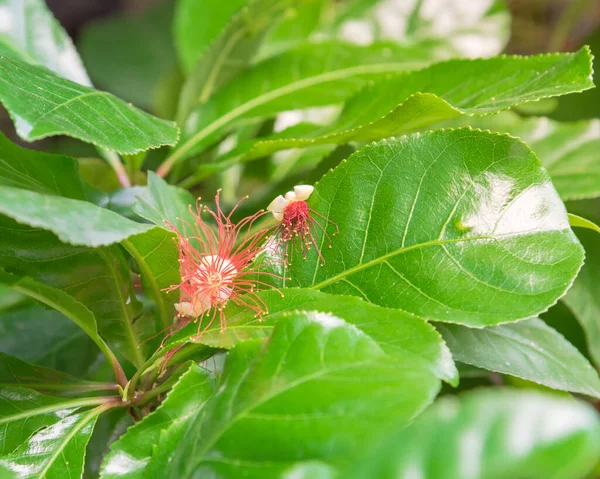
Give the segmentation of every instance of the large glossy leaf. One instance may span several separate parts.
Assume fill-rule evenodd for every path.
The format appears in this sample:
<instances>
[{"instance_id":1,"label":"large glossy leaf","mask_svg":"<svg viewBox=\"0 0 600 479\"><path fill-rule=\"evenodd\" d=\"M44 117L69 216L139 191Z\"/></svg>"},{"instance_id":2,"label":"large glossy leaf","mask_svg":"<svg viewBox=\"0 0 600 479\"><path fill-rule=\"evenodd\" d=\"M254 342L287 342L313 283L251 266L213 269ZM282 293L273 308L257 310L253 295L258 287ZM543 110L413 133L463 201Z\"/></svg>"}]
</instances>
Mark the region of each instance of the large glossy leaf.
<instances>
[{"instance_id":1,"label":"large glossy leaf","mask_svg":"<svg viewBox=\"0 0 600 479\"><path fill-rule=\"evenodd\" d=\"M0 215L0 227L2 231L0 238L0 266L9 272L19 277L29 277L49 287L60 289L90 310L96 319L101 334L131 361L137 364L143 363L143 348L139 347L139 330L134 322L142 307L135 297L131 281L131 271L123 253L117 244L109 247L93 248L67 245L63 243L52 233L19 224L7 217Z\"/></svg>"},{"instance_id":2,"label":"large glossy leaf","mask_svg":"<svg viewBox=\"0 0 600 479\"><path fill-rule=\"evenodd\" d=\"M73 158L61 155L55 155L23 148L9 141L4 135L0 133L0 186L6 186L24 189L45 194L52 194L80 200L86 199L84 185L79 175L77 162Z\"/></svg>"},{"instance_id":3,"label":"large glossy leaf","mask_svg":"<svg viewBox=\"0 0 600 479\"><path fill-rule=\"evenodd\" d=\"M58 422L34 434L12 454L0 459L0 464L14 472L17 478L28 478L35 477L53 479L61 479L72 476L80 477L83 471L85 454L85 449L92 433L96 420L102 410L98 408L93 410L70 415Z\"/></svg>"},{"instance_id":4,"label":"large glossy leaf","mask_svg":"<svg viewBox=\"0 0 600 479\"><path fill-rule=\"evenodd\" d=\"M0 186L0 212L23 224L51 231L59 237L63 242L75 245L82 245L95 247L108 245L119 242L133 235L147 232L152 226L135 222L109 210L97 206L89 202L60 197L41 194L19 188Z\"/></svg>"},{"instance_id":5,"label":"large glossy leaf","mask_svg":"<svg viewBox=\"0 0 600 479\"><path fill-rule=\"evenodd\" d=\"M388 438L369 457L342 477L384 479L416 477L423 479L461 478L478 479L527 478L571 479L585 477L595 464L600 453L600 422L596 413L589 405L570 399L537 392L490 389L471 392L458 397L447 396L439 400L410 426Z\"/></svg>"},{"instance_id":6,"label":"large glossy leaf","mask_svg":"<svg viewBox=\"0 0 600 479\"><path fill-rule=\"evenodd\" d=\"M9 0L0 0L0 16L3 20L0 24L0 55L9 55L26 62L42 64L60 76L83 85L91 86L90 81L73 44L70 38L46 7L44 0L22 0L17 2Z\"/></svg>"},{"instance_id":7,"label":"large glossy leaf","mask_svg":"<svg viewBox=\"0 0 600 479\"><path fill-rule=\"evenodd\" d=\"M64 316L56 311L32 305L7 312L0 315L0 351L16 356L26 361L56 369L81 377L85 377L89 369L98 359L100 353L89 336L74 323Z\"/></svg>"},{"instance_id":8,"label":"large glossy leaf","mask_svg":"<svg viewBox=\"0 0 600 479\"><path fill-rule=\"evenodd\" d=\"M461 325L439 324L438 327L456 360L485 369L521 378L556 389L576 392L600 398L600 378L584 356L559 333L539 319L530 319L524 321L480 329L472 329Z\"/></svg>"},{"instance_id":9,"label":"large glossy leaf","mask_svg":"<svg viewBox=\"0 0 600 479\"><path fill-rule=\"evenodd\" d=\"M300 462L324 460L341 464L388 428L404 426L430 402L437 392L439 383L421 360L398 359L388 355L368 336L333 315L316 313L295 313L279 321L269 341L263 346L257 340L239 343L229 354L221 382L217 386L217 392L187 426L185 433L172 454L163 477L183 478L212 476L227 477L282 477Z\"/></svg>"},{"instance_id":10,"label":"large glossy leaf","mask_svg":"<svg viewBox=\"0 0 600 479\"><path fill-rule=\"evenodd\" d=\"M86 66L95 84L127 101L146 108L151 107L159 80L176 67L175 51L173 45L171 26L173 19L173 1L162 1L139 16L123 15L85 24L78 40L78 46Z\"/></svg>"},{"instance_id":11,"label":"large glossy leaf","mask_svg":"<svg viewBox=\"0 0 600 479\"><path fill-rule=\"evenodd\" d=\"M526 145L514 138L471 129L457 129L417 134L368 146L354 154L319 182L309 202L313 210L338 226L340 235L332 237L332 249L318 227L312 232L325 260L324 267L313 250L304 261L297 248L291 248L288 286L297 285L331 293L357 295L382 306L396 307L429 319L478 327L526 318L545 310L564 294L583 263L583 250L569 227L565 209L540 162ZM335 226L316 217L332 236Z\"/></svg>"},{"instance_id":12,"label":"large glossy leaf","mask_svg":"<svg viewBox=\"0 0 600 479\"><path fill-rule=\"evenodd\" d=\"M176 162L195 151L208 145L223 135L233 122L250 117L271 116L285 110L342 103L368 81L384 77L388 74L425 64L418 47L400 48L392 44L379 44L367 47L359 47L333 42L316 45L307 45L257 64L229 83L206 102L201 104L192 111L182 129L182 142L159 171L162 175Z\"/></svg>"},{"instance_id":13,"label":"large glossy leaf","mask_svg":"<svg viewBox=\"0 0 600 479\"><path fill-rule=\"evenodd\" d=\"M163 450L174 451L183 433L186 425L195 415L199 414L214 389L213 381L208 372L195 364L191 364L189 370L183 374L160 407L128 430L119 440L112 444L110 453L106 458L103 465L101 475L102 479L157 477L148 474L148 469L157 465L151 464L154 455L159 455Z\"/></svg>"},{"instance_id":14,"label":"large glossy leaf","mask_svg":"<svg viewBox=\"0 0 600 479\"><path fill-rule=\"evenodd\" d=\"M58 398L44 395L29 389L16 387L1 387L0 392L0 422L2 426L0 436L0 457L13 452L28 440L30 436L39 429L60 423L63 418L67 417L81 407L97 405L102 402L102 398L92 398L72 399Z\"/></svg>"},{"instance_id":15,"label":"large glossy leaf","mask_svg":"<svg viewBox=\"0 0 600 479\"><path fill-rule=\"evenodd\" d=\"M536 153L550 174L558 192L564 200L573 200L596 197L600 196L600 160L597 153L600 146L600 121L591 120L568 123L552 121L545 117L537 118L522 118L510 111L494 117L484 118L469 122L479 127L486 128L494 131L507 132L524 140Z\"/></svg>"},{"instance_id":16,"label":"large glossy leaf","mask_svg":"<svg viewBox=\"0 0 600 479\"><path fill-rule=\"evenodd\" d=\"M473 57L491 56L502 52L510 34L510 15L503 0L480 0L466 3L460 0L400 2L393 0L355 0L338 5L339 13L329 30L351 42L365 44L377 39L388 39L403 43L421 43L431 45L432 54L439 59L451 57Z\"/></svg>"},{"instance_id":17,"label":"large glossy leaf","mask_svg":"<svg viewBox=\"0 0 600 479\"><path fill-rule=\"evenodd\" d=\"M4 353L0 353L0 388L11 386L34 389L38 391L46 392L63 395L78 394L91 391L108 390L117 390L115 385L85 381L65 373L39 365L30 364L16 357Z\"/></svg>"},{"instance_id":18,"label":"large glossy leaf","mask_svg":"<svg viewBox=\"0 0 600 479\"><path fill-rule=\"evenodd\" d=\"M174 123L156 118L109 94L60 78L45 68L25 63L10 57L0 57L0 100L13 119L18 135L25 140L30 141L56 135L67 135L117 152L130 154L164 145L173 145L177 142L179 131Z\"/></svg>"},{"instance_id":19,"label":"large glossy leaf","mask_svg":"<svg viewBox=\"0 0 600 479\"><path fill-rule=\"evenodd\" d=\"M412 72L368 86L348 100L339 118L331 125L324 127L300 125L268 138L260 139L241 145L224 158L225 164L261 157L277 150L304 147L319 144L337 144L352 141L369 141L410 131L443 120L463 115L485 115L498 112L522 103L542 98L581 91L593 87L591 76L591 57L588 49L584 49L575 54L523 57L505 57L480 60L455 60L437 64L420 71ZM593 151L593 143L586 151ZM573 134L570 130L564 134Z\"/></svg>"},{"instance_id":20,"label":"large glossy leaf","mask_svg":"<svg viewBox=\"0 0 600 479\"><path fill-rule=\"evenodd\" d=\"M190 340L213 347L229 349L233 347L239 342L254 338L264 338L270 335L279 317L295 310L307 310L330 313L355 326L368 335L388 354L398 358L416 356L423 358L431 367L439 378L452 382L458 380L456 369L447 348L432 326L420 319L399 310L378 307L351 296L335 296L305 289L285 289L283 299L277 291L266 291L260 294L260 298L265 302L267 313L260 322L252 311L231 304L225 311L227 327L224 333L217 324L210 328L199 338L194 339L198 333L198 324L191 323L172 336L166 344L173 346Z\"/></svg>"}]
</instances>

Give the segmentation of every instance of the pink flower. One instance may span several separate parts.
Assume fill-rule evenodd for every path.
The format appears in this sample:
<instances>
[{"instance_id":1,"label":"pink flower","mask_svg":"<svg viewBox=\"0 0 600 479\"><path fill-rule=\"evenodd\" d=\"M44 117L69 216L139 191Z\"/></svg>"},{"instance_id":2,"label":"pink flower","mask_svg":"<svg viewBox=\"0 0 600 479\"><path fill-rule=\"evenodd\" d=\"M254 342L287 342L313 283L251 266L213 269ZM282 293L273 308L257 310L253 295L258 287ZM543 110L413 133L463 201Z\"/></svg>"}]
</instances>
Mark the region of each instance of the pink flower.
<instances>
[{"instance_id":1,"label":"pink flower","mask_svg":"<svg viewBox=\"0 0 600 479\"><path fill-rule=\"evenodd\" d=\"M222 333L226 327L226 320L223 310L230 301L237 305L250 308L260 320L268 311L266 304L256 293L261 286L278 289L260 279L265 276L281 278L275 274L252 268L252 261L265 250L270 228L259 228L253 233L252 228L256 220L266 213L261 211L234 224L230 217L245 198L241 199L227 216L220 207L220 190L215 197L216 213L197 202L195 212L190 205L190 211L195 217L193 224L178 218L183 226L181 230L168 223L169 227L177 234L181 280L180 284L172 286L169 290L179 289L181 302L175 306L179 316L198 319L204 315L209 318L208 323L202 329L202 320L199 325L197 338L201 336L212 324L218 314ZM203 212L208 214L216 224L216 230L201 217Z\"/></svg>"},{"instance_id":2,"label":"pink flower","mask_svg":"<svg viewBox=\"0 0 600 479\"><path fill-rule=\"evenodd\" d=\"M314 236L315 228L319 228L327 240L329 248L332 248L330 236L326 233L326 227L319 223L315 218L319 218L335 226L336 231L332 235L338 234L339 230L335 223L311 209L306 201L314 191L314 187L310 185L299 185L294 187L294 191L287 192L285 196L279 195L273 200L267 208L278 222L276 229L279 233L281 242L287 243L296 239L304 258L306 258L307 252L314 246L322 266L326 263Z\"/></svg>"}]
</instances>

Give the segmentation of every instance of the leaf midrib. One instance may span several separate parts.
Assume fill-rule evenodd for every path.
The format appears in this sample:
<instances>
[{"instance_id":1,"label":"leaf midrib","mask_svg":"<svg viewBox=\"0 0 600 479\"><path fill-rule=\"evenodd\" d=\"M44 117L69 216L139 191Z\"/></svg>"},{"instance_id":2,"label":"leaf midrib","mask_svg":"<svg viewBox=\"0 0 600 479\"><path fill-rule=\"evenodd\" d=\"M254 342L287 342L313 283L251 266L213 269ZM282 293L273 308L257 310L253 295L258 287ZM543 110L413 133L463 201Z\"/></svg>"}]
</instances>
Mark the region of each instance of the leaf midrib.
<instances>
[{"instance_id":1,"label":"leaf midrib","mask_svg":"<svg viewBox=\"0 0 600 479\"><path fill-rule=\"evenodd\" d=\"M407 247L403 247L374 259L365 263L361 263L327 279L319 283L308 286L312 289L321 289L329 285L346 278L346 277L375 265L385 262L388 259L415 249L431 246L440 246L448 244L484 240L496 240L499 236L472 236L474 237L447 239L442 241L438 239L412 245ZM513 233L512 236L517 235Z\"/></svg>"},{"instance_id":2,"label":"leaf midrib","mask_svg":"<svg viewBox=\"0 0 600 479\"><path fill-rule=\"evenodd\" d=\"M63 409L98 405L104 402L106 398L84 398L82 399L76 399L42 407L29 409L20 413L14 414L0 418L0 424L8 423L33 416L56 411Z\"/></svg>"}]
</instances>

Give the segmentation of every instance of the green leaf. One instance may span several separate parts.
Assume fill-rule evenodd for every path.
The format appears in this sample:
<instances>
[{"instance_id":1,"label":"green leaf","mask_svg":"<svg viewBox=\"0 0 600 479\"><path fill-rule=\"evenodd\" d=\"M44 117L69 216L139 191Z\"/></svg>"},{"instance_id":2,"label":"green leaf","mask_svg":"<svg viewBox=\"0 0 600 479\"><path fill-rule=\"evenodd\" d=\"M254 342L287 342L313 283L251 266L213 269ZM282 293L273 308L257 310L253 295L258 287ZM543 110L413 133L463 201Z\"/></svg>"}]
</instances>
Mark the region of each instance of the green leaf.
<instances>
[{"instance_id":1,"label":"green leaf","mask_svg":"<svg viewBox=\"0 0 600 479\"><path fill-rule=\"evenodd\" d=\"M255 338L264 338L270 335L279 318L294 310L308 310L330 313L355 326L368 335L380 346L385 353L398 358L418 356L425 360L439 378L455 384L458 378L456 369L447 348L433 327L421 319L396 309L387 309L372 305L352 296L335 296L305 289L285 289L283 299L277 291L266 291L258 294L268 312L260 322L253 313L246 308L230 305L225 311L227 326L223 333L216 324L205 331L200 338L193 339L198 335L198 324L190 323L172 336L165 344L172 346L190 341L198 342L215 348L230 349L239 342Z\"/></svg>"},{"instance_id":2,"label":"green leaf","mask_svg":"<svg viewBox=\"0 0 600 479\"><path fill-rule=\"evenodd\" d=\"M23 224L51 231L59 237L63 242L75 245L82 245L95 247L108 245L119 242L133 235L144 233L154 227L132 221L118 214L88 202L55 196L50 196L12 187L0 186L0 212Z\"/></svg>"},{"instance_id":3,"label":"green leaf","mask_svg":"<svg viewBox=\"0 0 600 479\"><path fill-rule=\"evenodd\" d=\"M101 360L100 353L89 336L74 323L58 312L33 305L0 314L0 351L17 357L21 360L38 365L59 370L78 377L86 377L91 367Z\"/></svg>"},{"instance_id":4,"label":"green leaf","mask_svg":"<svg viewBox=\"0 0 600 479\"><path fill-rule=\"evenodd\" d=\"M41 394L29 389L14 387L2 387L0 391L0 425L2 425L2 434L0 434L0 457L11 453L29 440L31 435L40 429L61 423L61 420L76 411L81 407L97 405L102 402L103 398L91 398L73 399L57 398ZM0 460L6 467L6 462Z\"/></svg>"},{"instance_id":5,"label":"green leaf","mask_svg":"<svg viewBox=\"0 0 600 479\"><path fill-rule=\"evenodd\" d=\"M573 227L577 227L586 228L596 232L600 234L600 227L593 222L587 219L580 216L569 213L568 216L570 225Z\"/></svg>"},{"instance_id":6,"label":"green leaf","mask_svg":"<svg viewBox=\"0 0 600 479\"><path fill-rule=\"evenodd\" d=\"M177 143L179 131L174 123L156 118L107 93L83 86L57 76L45 68L27 64L9 57L0 57L0 100L13 119L17 132L23 140L32 141L55 135L67 135L119 153L133 154L148 149Z\"/></svg>"},{"instance_id":7,"label":"green leaf","mask_svg":"<svg viewBox=\"0 0 600 479\"><path fill-rule=\"evenodd\" d=\"M32 477L61 479L72 476L81 476L83 472L85 453L85 449L92 433L96 420L102 409L98 408L93 410L71 415L52 425L34 434L12 454L0 459L0 464L14 472L17 478L28 478Z\"/></svg>"},{"instance_id":8,"label":"green leaf","mask_svg":"<svg viewBox=\"0 0 600 479\"><path fill-rule=\"evenodd\" d=\"M584 356L559 333L537 318L514 323L479 329L473 329L458 325L437 325L456 360L481 368L525 379L555 389L581 393L598 398L600 397L600 378Z\"/></svg>"},{"instance_id":9,"label":"green leaf","mask_svg":"<svg viewBox=\"0 0 600 479\"><path fill-rule=\"evenodd\" d=\"M368 141L399 134L427 126L433 123L463 115L486 115L498 112L522 103L542 98L581 91L593 87L591 76L591 56L589 50L585 48L574 54L541 55L528 57L503 57L475 60L455 60L436 64L421 71L411 72L370 85L348 100L339 118L331 125L322 127L303 125L301 129L296 126L270 137L257 139L242 145L224 157L224 167L232 162L245 161L264 156L281 149L298 148L320 144L341 144L353 141ZM588 156L598 145L593 143L587 146ZM598 133L600 139L600 126L596 124ZM572 163L576 162L579 158L571 158Z\"/></svg>"},{"instance_id":10,"label":"green leaf","mask_svg":"<svg viewBox=\"0 0 600 479\"><path fill-rule=\"evenodd\" d=\"M330 314L314 312L298 312L278 321L270 339L263 345L255 340L238 344L228 355L223 376L213 397L188 424L182 439L178 443L162 476L183 478L212 476L225 477L283 477L300 462L324 460L334 464L342 463L387 429L404 426L432 400L439 388L438 381L421 360L389 356L367 335Z\"/></svg>"},{"instance_id":11,"label":"green leaf","mask_svg":"<svg viewBox=\"0 0 600 479\"><path fill-rule=\"evenodd\" d=\"M577 235L584 247L586 255L585 263L574 283L564 298L565 303L580 323L585 333L590 355L596 365L600 366L600 283L598 275L600 268L600 248L598 248L598 232L585 228L577 228ZM597 203L585 202L581 212L569 205L569 209L585 215L597 222L600 217L591 208L597 208ZM576 202L572 205L578 205L583 202Z\"/></svg>"},{"instance_id":12,"label":"green leaf","mask_svg":"<svg viewBox=\"0 0 600 479\"><path fill-rule=\"evenodd\" d=\"M177 53L183 69L187 73L191 72L196 63L227 26L234 14L247 3L246 0L231 0L223 3L216 0L178 0L175 14L174 25L175 41L177 49Z\"/></svg>"},{"instance_id":13,"label":"green leaf","mask_svg":"<svg viewBox=\"0 0 600 479\"><path fill-rule=\"evenodd\" d=\"M96 343L100 345L102 341L98 334L96 320L90 310L63 291L59 289L51 287L27 277L20 278L12 274L0 271L0 283L30 297L35 299L60 312L69 318L91 337Z\"/></svg>"},{"instance_id":14,"label":"green leaf","mask_svg":"<svg viewBox=\"0 0 600 479\"><path fill-rule=\"evenodd\" d=\"M304 261L301 252L290 244L290 267L286 275L294 278L285 285L307 287L330 293L357 295L382 306L399 308L427 319L479 327L528 318L545 310L567 291L583 262L583 250L569 227L565 209L540 162L526 145L514 138L471 129L437 130L366 146L321 179L309 201L316 219L332 235L339 226L339 236L333 236L331 249L320 228L313 228L312 234L325 260L323 268L313 249Z\"/></svg>"},{"instance_id":15,"label":"green leaf","mask_svg":"<svg viewBox=\"0 0 600 479\"><path fill-rule=\"evenodd\" d=\"M141 15L133 17L123 15L85 24L78 41L78 46L90 75L96 84L125 100L146 108L151 107L156 89L161 79L176 67L175 51L173 46L171 26L173 19L173 1L165 1L151 7Z\"/></svg>"},{"instance_id":16,"label":"green leaf","mask_svg":"<svg viewBox=\"0 0 600 479\"><path fill-rule=\"evenodd\" d=\"M565 479L582 478L592 469L600 453L600 420L590 405L570 399L539 392L504 389L482 389L457 397L447 396L440 399L411 425L389 437L365 460L343 477L354 478L381 478L418 477L422 479L455 478L491 479L510 478L540 478Z\"/></svg>"},{"instance_id":17,"label":"green leaf","mask_svg":"<svg viewBox=\"0 0 600 479\"><path fill-rule=\"evenodd\" d=\"M177 222L177 218L191 219L189 210L189 206L195 204L194 197L186 190L170 185L160 177L151 171L148 174L148 186L145 193L138 196L138 200L133 209L135 213L163 228L167 228L164 221L166 220L175 225Z\"/></svg>"},{"instance_id":18,"label":"green leaf","mask_svg":"<svg viewBox=\"0 0 600 479\"><path fill-rule=\"evenodd\" d=\"M3 21L0 25L0 55L12 56L25 62L40 64L62 77L83 85L91 86L89 78L74 46L68 35L47 8L43 0L24 0L16 2L9 0L0 0L0 10L2 14Z\"/></svg>"},{"instance_id":19,"label":"green leaf","mask_svg":"<svg viewBox=\"0 0 600 479\"><path fill-rule=\"evenodd\" d=\"M88 381L84 381L69 374L42 366L31 364L13 356L4 353L0 353L0 388L11 386L34 389L38 391L47 392L64 395L74 394L78 394L91 391L112 390L116 390L115 385Z\"/></svg>"},{"instance_id":20,"label":"green leaf","mask_svg":"<svg viewBox=\"0 0 600 479\"><path fill-rule=\"evenodd\" d=\"M0 133L0 186L6 186L20 188L39 193L63 196L69 198L82 200L86 199L85 187L80 176L77 162L71 157L60 155L55 155L23 148L9 141L4 135Z\"/></svg>"},{"instance_id":21,"label":"green leaf","mask_svg":"<svg viewBox=\"0 0 600 479\"><path fill-rule=\"evenodd\" d=\"M98 323L101 334L113 345L122 352L127 359L140 366L143 362L143 350L140 346L138 328L134 321L141 309L141 305L135 296L131 281L131 271L123 253L118 245L100 248L92 248L72 246L60 242L56 236L49 232L21 225L7 217L0 215L0 265L8 272L20 277L28 277L45 284L52 289L56 288L62 290L92 312Z\"/></svg>"},{"instance_id":22,"label":"green leaf","mask_svg":"<svg viewBox=\"0 0 600 479\"><path fill-rule=\"evenodd\" d=\"M166 289L181 282L179 271L178 252L176 244L173 240L174 235L161 228L153 228L145 233L133 236L123 241L123 245L135 260L141 272L144 289L155 302L162 325L166 328L173 324L174 311L173 304L179 300L179 294L175 291L168 292Z\"/></svg>"},{"instance_id":23,"label":"green leaf","mask_svg":"<svg viewBox=\"0 0 600 479\"><path fill-rule=\"evenodd\" d=\"M359 47L332 42L318 45L307 45L257 64L230 82L207 101L199 105L192 111L183 127L181 143L158 171L163 176L175 162L215 141L222 135L238 120L251 117L267 117L286 110L342 103L370 80L384 77L389 74L425 64L418 47L402 48L392 44L379 44L367 47Z\"/></svg>"},{"instance_id":24,"label":"green leaf","mask_svg":"<svg viewBox=\"0 0 600 479\"><path fill-rule=\"evenodd\" d=\"M499 116L482 119L472 122L475 126L508 133L521 138L534 150L551 176L557 190L564 200L571 200L600 197L600 163L597 152L600 147L600 121L592 120L567 123L557 122L544 118L522 118L515 114L507 112Z\"/></svg>"},{"instance_id":25,"label":"green leaf","mask_svg":"<svg viewBox=\"0 0 600 479\"><path fill-rule=\"evenodd\" d=\"M106 457L102 467L101 479L113 479L124 477L130 479L146 477L147 469L152 466L153 456L163 450L172 451L180 441L187 423L197 414L201 411L214 389L213 379L209 376L208 372L197 365L192 363L187 371L182 375L165 400L155 411L133 426L111 446L111 451Z\"/></svg>"},{"instance_id":26,"label":"green leaf","mask_svg":"<svg viewBox=\"0 0 600 479\"><path fill-rule=\"evenodd\" d=\"M192 108L207 101L211 95L239 73L252 61L254 54L260 45L265 34L282 15L285 10L295 3L301 4L307 0L292 1L288 0L253 0L245 1L235 0L228 2L226 6L213 0L208 2L184 1L179 2L176 26L184 68L187 70L185 57L189 57L195 65L181 91L176 118L179 124L184 124ZM208 25L200 31L198 21L202 17ZM199 14L195 12L199 9L203 11Z\"/></svg>"}]
</instances>

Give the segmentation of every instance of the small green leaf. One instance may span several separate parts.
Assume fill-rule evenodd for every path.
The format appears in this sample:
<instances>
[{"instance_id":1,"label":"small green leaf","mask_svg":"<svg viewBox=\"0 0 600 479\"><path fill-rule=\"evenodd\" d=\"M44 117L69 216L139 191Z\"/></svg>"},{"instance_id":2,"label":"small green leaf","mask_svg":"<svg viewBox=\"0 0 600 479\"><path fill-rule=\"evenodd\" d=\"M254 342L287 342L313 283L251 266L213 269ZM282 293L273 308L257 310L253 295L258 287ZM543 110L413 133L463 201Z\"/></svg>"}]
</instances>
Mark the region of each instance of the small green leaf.
<instances>
[{"instance_id":1,"label":"small green leaf","mask_svg":"<svg viewBox=\"0 0 600 479\"><path fill-rule=\"evenodd\" d=\"M570 225L573 227L577 227L586 228L596 232L600 234L600 227L593 222L587 219L580 216L569 213L568 216Z\"/></svg>"},{"instance_id":2,"label":"small green leaf","mask_svg":"<svg viewBox=\"0 0 600 479\"><path fill-rule=\"evenodd\" d=\"M370 141L415 130L436 122L463 115L486 115L499 112L513 106L547 97L582 91L594 87L591 77L591 56L589 50L585 48L574 54L544 55L525 57L507 57L473 60L455 60L436 64L421 71L411 72L370 85L348 100L339 118L330 126L312 128L302 135L297 126L270 137L258 139L240 146L223 158L224 166L236 161L246 161L264 156L278 150L322 144L340 144L352 141ZM589 154L597 149L600 141L593 142L594 135L600 139L600 126L587 125L581 136L587 141L578 157L571 151L578 146L571 142L568 151L571 165L580 164L581 156L587 154L590 162L596 159ZM565 136L569 138L573 135L572 129L563 127ZM544 162L544 157L534 144L529 143ZM557 137L555 141L561 143L565 137ZM563 156L568 152L562 147ZM518 132L507 130L518 136Z\"/></svg>"},{"instance_id":3,"label":"small green leaf","mask_svg":"<svg viewBox=\"0 0 600 479\"><path fill-rule=\"evenodd\" d=\"M35 477L53 479L60 479L72 476L81 476L83 471L86 447L91 435L98 416L102 411L98 408L93 410L70 415L58 422L34 434L13 453L0 459L0 464L14 472L17 478L28 478Z\"/></svg>"},{"instance_id":4,"label":"small green leaf","mask_svg":"<svg viewBox=\"0 0 600 479\"><path fill-rule=\"evenodd\" d=\"M45 229L54 233L64 242L74 245L82 245L95 247L108 245L119 242L133 235L143 233L153 228L153 226L134 222L118 214L85 201L41 194L21 189L4 186L0 186L0 212L12 218L22 224Z\"/></svg>"},{"instance_id":5,"label":"small green leaf","mask_svg":"<svg viewBox=\"0 0 600 479\"><path fill-rule=\"evenodd\" d=\"M335 316L325 313L298 312L281 319L277 324L270 339L263 345L257 341L240 342L228 355L224 373L216 392L201 410L188 424L162 475L184 479L191 477L283 477L297 466L308 461L326 461L331 464L340 464L387 430L404 426L432 401L439 388L439 382L421 360L389 356L368 336Z\"/></svg>"},{"instance_id":6,"label":"small green leaf","mask_svg":"<svg viewBox=\"0 0 600 479\"><path fill-rule=\"evenodd\" d=\"M600 399L600 378L584 356L559 333L539 319L535 318L519 322L480 329L473 329L458 325L437 325L456 360L481 368L514 376L555 389L581 393Z\"/></svg>"},{"instance_id":7,"label":"small green leaf","mask_svg":"<svg viewBox=\"0 0 600 479\"><path fill-rule=\"evenodd\" d=\"M27 64L9 57L0 57L0 100L12 117L19 136L28 142L56 135L67 135L119 153L133 154L147 149L176 144L179 133L177 126L173 123L154 117L107 93L77 84L57 76L45 68Z\"/></svg>"},{"instance_id":8,"label":"small green leaf","mask_svg":"<svg viewBox=\"0 0 600 479\"><path fill-rule=\"evenodd\" d=\"M131 479L148 477L147 468L152 465L153 456L163 450L172 451L180 441L187 422L200 412L213 392L214 386L213 381L208 372L192 362L188 370L182 375L165 400L159 407L142 421L133 426L111 446L111 452L107 455L103 464L101 478L108 479L126 478ZM163 443L168 436L168 444Z\"/></svg>"},{"instance_id":9,"label":"small green leaf","mask_svg":"<svg viewBox=\"0 0 600 479\"><path fill-rule=\"evenodd\" d=\"M102 402L102 398L91 398L73 399L57 398L41 394L29 389L14 387L1 387L0 392L0 423L2 430L0 437L0 457L13 452L17 448L26 443L32 434L42 428L58 424L67 416L82 407L97 405ZM7 464L3 461L1 457L0 462Z\"/></svg>"},{"instance_id":10,"label":"small green leaf","mask_svg":"<svg viewBox=\"0 0 600 479\"><path fill-rule=\"evenodd\" d=\"M485 479L516 478L538 478L569 479L585 477L595 464L600 453L600 420L590 405L570 399L539 392L504 389L482 389L456 397L447 396L440 399L410 426L385 439L369 458L362 460L342 477L354 478L382 478L418 477L422 479L462 478Z\"/></svg>"},{"instance_id":11,"label":"small green leaf","mask_svg":"<svg viewBox=\"0 0 600 479\"><path fill-rule=\"evenodd\" d=\"M16 2L9 0L0 0L0 9L3 21L0 25L0 55L12 56L25 62L40 64L62 77L83 85L92 86L89 78L74 46L68 35L47 8L43 0L23 0Z\"/></svg>"},{"instance_id":12,"label":"small green leaf","mask_svg":"<svg viewBox=\"0 0 600 479\"><path fill-rule=\"evenodd\" d=\"M32 389L43 392L63 395L78 394L91 391L97 391L115 389L109 384L99 383L88 381L83 381L71 375L45 367L28 363L8 354L0 353L0 388L11 386L15 386Z\"/></svg>"},{"instance_id":13,"label":"small green leaf","mask_svg":"<svg viewBox=\"0 0 600 479\"><path fill-rule=\"evenodd\" d=\"M332 314L355 326L368 335L388 354L397 358L419 356L429 364L439 378L455 384L458 378L456 369L447 348L433 327L424 321L400 310L383 308L372 305L352 296L335 296L305 289L284 289L284 298L276 291L266 291L259 294L268 312L260 322L253 313L246 308L230 305L225 311L227 322L226 330L222 333L219 325L215 325L205 331L200 338L194 339L198 334L199 324L190 323L172 336L166 344L173 346L192 340L212 347L230 349L239 342L255 338L264 338L270 335L279 318L292 311L306 309Z\"/></svg>"},{"instance_id":14,"label":"small green leaf","mask_svg":"<svg viewBox=\"0 0 600 479\"><path fill-rule=\"evenodd\" d=\"M141 15L136 16L126 15L116 16L85 24L78 39L78 46L87 68L95 84L125 100L145 108L151 107L155 91L162 77L176 67L176 61L171 28L173 20L173 1L163 1L150 7Z\"/></svg>"},{"instance_id":15,"label":"small green leaf","mask_svg":"<svg viewBox=\"0 0 600 479\"><path fill-rule=\"evenodd\" d=\"M566 292L583 262L583 250L569 227L565 209L540 162L526 145L514 138L471 129L433 131L370 145L355 153L318 183L309 203L322 227L326 227L331 238L332 249L318 227L313 229L313 237L325 260L324 267L314 251L309 251L306 261L293 245L289 246L291 265L286 275L294 278L285 285L309 287L330 293L357 295L382 306L399 308L427 319L479 327L528 318L545 310ZM339 228L339 236L331 236L337 230L333 223Z\"/></svg>"},{"instance_id":16,"label":"small green leaf","mask_svg":"<svg viewBox=\"0 0 600 479\"><path fill-rule=\"evenodd\" d=\"M183 70L187 73L191 72L196 63L209 48L227 26L234 14L247 3L247 0L230 0L224 3L217 0L179 0L177 4L174 22L174 32L177 51Z\"/></svg>"},{"instance_id":17,"label":"small green leaf","mask_svg":"<svg viewBox=\"0 0 600 479\"><path fill-rule=\"evenodd\" d=\"M160 177L152 172L148 172L148 186L146 192L138 197L138 201L133 208L134 212L155 224L166 229L165 219L174 225L177 225L177 218L190 219L189 207L195 204L194 197L186 190L170 185Z\"/></svg>"}]
</instances>

